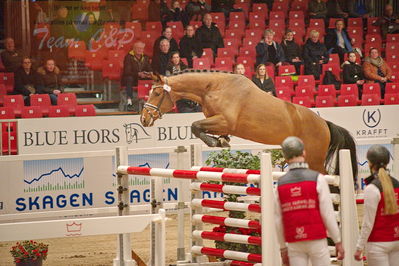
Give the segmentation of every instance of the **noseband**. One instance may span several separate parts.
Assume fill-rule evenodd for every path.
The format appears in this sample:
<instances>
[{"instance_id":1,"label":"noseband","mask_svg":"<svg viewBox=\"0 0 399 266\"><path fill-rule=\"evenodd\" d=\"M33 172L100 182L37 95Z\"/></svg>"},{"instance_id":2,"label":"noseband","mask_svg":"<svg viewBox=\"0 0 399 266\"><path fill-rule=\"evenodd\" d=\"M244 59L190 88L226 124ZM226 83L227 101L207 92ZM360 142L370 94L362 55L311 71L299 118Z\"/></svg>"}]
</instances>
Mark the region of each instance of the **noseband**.
<instances>
[{"instance_id":1,"label":"noseband","mask_svg":"<svg viewBox=\"0 0 399 266\"><path fill-rule=\"evenodd\" d=\"M162 104L164 100L166 93L167 91L168 93L168 89L166 89L164 85L157 85L152 87L153 89L158 88L163 88L163 93L161 98L157 105L154 105L149 103L145 103L143 107L143 109L145 109L150 116L153 121L155 117L152 111L155 111L155 114L157 114L159 119L163 119L162 118L163 113L161 112L160 107ZM168 85L169 89L170 91L170 87Z\"/></svg>"}]
</instances>

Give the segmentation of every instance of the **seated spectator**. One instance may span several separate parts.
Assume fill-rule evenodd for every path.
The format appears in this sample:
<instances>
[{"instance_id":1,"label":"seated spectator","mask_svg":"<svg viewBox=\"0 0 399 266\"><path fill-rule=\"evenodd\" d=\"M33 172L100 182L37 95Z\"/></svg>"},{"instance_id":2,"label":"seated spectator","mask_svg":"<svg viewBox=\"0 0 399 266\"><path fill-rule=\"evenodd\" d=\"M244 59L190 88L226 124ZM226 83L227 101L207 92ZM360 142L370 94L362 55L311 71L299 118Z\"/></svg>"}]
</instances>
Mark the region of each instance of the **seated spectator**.
<instances>
[{"instance_id":1,"label":"seated spectator","mask_svg":"<svg viewBox=\"0 0 399 266\"><path fill-rule=\"evenodd\" d=\"M167 66L166 73L167 76L169 76L173 74L178 73L188 68L186 64L185 65L183 61L181 61L180 54L178 51L174 51L176 52L171 52L171 56L170 61Z\"/></svg>"},{"instance_id":2,"label":"seated spectator","mask_svg":"<svg viewBox=\"0 0 399 266\"><path fill-rule=\"evenodd\" d=\"M49 94L51 101L52 105L57 105L57 99L58 95L63 91L63 84L61 79L60 70L56 65L54 59L49 59L45 61L45 65L38 68L37 72L38 74L37 93L42 94Z\"/></svg>"},{"instance_id":3,"label":"seated spectator","mask_svg":"<svg viewBox=\"0 0 399 266\"><path fill-rule=\"evenodd\" d=\"M165 27L162 32L162 34L155 42L153 48L153 56L155 57L159 51L160 44L161 40L166 39L169 41L170 47L170 51L179 51L178 45L177 41L173 38L172 33L173 35L172 28L170 27Z\"/></svg>"},{"instance_id":4,"label":"seated spectator","mask_svg":"<svg viewBox=\"0 0 399 266\"><path fill-rule=\"evenodd\" d=\"M329 57L327 50L324 44L319 41L319 32L313 29L310 33L310 38L305 42L303 56L305 67L305 75L314 75L316 80L320 79L321 72L322 68L322 64L328 63Z\"/></svg>"},{"instance_id":5,"label":"seated spectator","mask_svg":"<svg viewBox=\"0 0 399 266\"><path fill-rule=\"evenodd\" d=\"M270 65L272 64L276 66L280 66L285 61L285 57L283 49L281 45L274 41L274 35L275 35L274 31L270 29L266 29L264 33L263 39L256 45L256 63L257 65L261 64Z\"/></svg>"},{"instance_id":6,"label":"seated spectator","mask_svg":"<svg viewBox=\"0 0 399 266\"><path fill-rule=\"evenodd\" d=\"M171 6L167 11L167 12L162 19L162 20L165 23L172 21L174 22L179 21L183 24L183 28L184 27L189 23L189 19L187 14L180 6L180 4L178 0L174 0L173 2L172 0Z\"/></svg>"},{"instance_id":7,"label":"seated spectator","mask_svg":"<svg viewBox=\"0 0 399 266\"><path fill-rule=\"evenodd\" d=\"M201 21L206 13L210 12L211 7L203 0L190 0L187 4L185 8L186 11L188 15L190 21Z\"/></svg>"},{"instance_id":8,"label":"seated spectator","mask_svg":"<svg viewBox=\"0 0 399 266\"><path fill-rule=\"evenodd\" d=\"M5 49L1 54L1 60L5 68L6 73L7 72L15 72L21 65L23 55L22 51L18 50L16 50L15 45L14 39L12 38L6 38L5 43Z\"/></svg>"},{"instance_id":9,"label":"seated spectator","mask_svg":"<svg viewBox=\"0 0 399 266\"><path fill-rule=\"evenodd\" d=\"M288 29L281 44L282 47L284 52L285 57L288 63L295 65L296 73L298 76L300 73L300 66L303 64L301 56L302 54L301 48L294 40L294 32Z\"/></svg>"},{"instance_id":10,"label":"seated spectator","mask_svg":"<svg viewBox=\"0 0 399 266\"><path fill-rule=\"evenodd\" d=\"M365 58L363 65L363 70L365 79L367 83L371 83L376 82L380 84L381 90L381 95L383 99L385 92L385 84L390 81L391 76L392 72L391 68L390 68L379 54L379 50L373 47L370 51L369 56Z\"/></svg>"},{"instance_id":11,"label":"seated spectator","mask_svg":"<svg viewBox=\"0 0 399 266\"><path fill-rule=\"evenodd\" d=\"M245 66L243 64L239 63L240 64L236 64L234 67L234 69L233 73L236 74L244 75L245 77L245 71L246 73Z\"/></svg>"},{"instance_id":12,"label":"seated spectator","mask_svg":"<svg viewBox=\"0 0 399 266\"><path fill-rule=\"evenodd\" d=\"M36 93L36 89L38 81L38 77L36 72L32 68L32 60L28 57L24 57L22 61L22 66L17 69L14 75L14 89L13 94L23 95L25 104L26 106L30 105L30 95Z\"/></svg>"},{"instance_id":13,"label":"seated spectator","mask_svg":"<svg viewBox=\"0 0 399 266\"><path fill-rule=\"evenodd\" d=\"M394 14L392 5L388 4L385 7L384 11L384 15L376 21L373 25L377 26L381 26L381 32L384 39L385 39L387 34L392 34L399 33L399 16L395 14Z\"/></svg>"},{"instance_id":14,"label":"seated spectator","mask_svg":"<svg viewBox=\"0 0 399 266\"><path fill-rule=\"evenodd\" d=\"M315 19L326 19L327 13L327 9L325 1L321 0L312 0L308 3L308 7L309 17Z\"/></svg>"},{"instance_id":15,"label":"seated spectator","mask_svg":"<svg viewBox=\"0 0 399 266\"><path fill-rule=\"evenodd\" d=\"M161 19L161 1L159 0L151 0L148 7L148 20L151 21L160 21Z\"/></svg>"},{"instance_id":16,"label":"seated spectator","mask_svg":"<svg viewBox=\"0 0 399 266\"><path fill-rule=\"evenodd\" d=\"M138 80L147 78L147 73L152 71L148 56L144 55L145 42L138 41L133 45L133 49L126 55L124 59L122 79L121 80L122 85L126 86L127 110L136 112L139 111L139 100L137 96L137 91L133 90L133 87L136 87L138 84Z\"/></svg>"},{"instance_id":17,"label":"seated spectator","mask_svg":"<svg viewBox=\"0 0 399 266\"><path fill-rule=\"evenodd\" d=\"M338 1L339 0L329 0L326 2L327 12L327 17L330 18L344 18L348 17L348 13L345 13L342 9Z\"/></svg>"},{"instance_id":18,"label":"seated spectator","mask_svg":"<svg viewBox=\"0 0 399 266\"><path fill-rule=\"evenodd\" d=\"M363 73L362 66L360 65L356 62L357 56L358 55L354 52L349 52L348 55L348 61L346 61L342 64L343 74L343 83L346 84L357 84L359 89L359 95L361 98L362 92L362 86L365 82Z\"/></svg>"},{"instance_id":19,"label":"seated spectator","mask_svg":"<svg viewBox=\"0 0 399 266\"><path fill-rule=\"evenodd\" d=\"M274 96L276 96L276 93L274 84L272 80L268 75L266 70L266 66L263 64L259 64L256 69L255 75L253 76L252 81L262 90Z\"/></svg>"},{"instance_id":20,"label":"seated spectator","mask_svg":"<svg viewBox=\"0 0 399 266\"><path fill-rule=\"evenodd\" d=\"M211 48L213 51L215 56L217 53L217 49L220 48L224 48L224 44L223 39L220 32L215 23L212 22L212 18L211 14L208 13L204 15L203 21L203 25L197 29L195 35L197 40L200 44L202 49L205 48Z\"/></svg>"},{"instance_id":21,"label":"seated spectator","mask_svg":"<svg viewBox=\"0 0 399 266\"><path fill-rule=\"evenodd\" d=\"M215 12L223 12L227 20L228 16L229 18L229 13L233 11L234 9L235 0L213 0L211 1L212 11Z\"/></svg>"},{"instance_id":22,"label":"seated spectator","mask_svg":"<svg viewBox=\"0 0 399 266\"><path fill-rule=\"evenodd\" d=\"M162 75L166 75L166 72L169 61L171 57L170 45L169 40L165 39L162 39L159 45L159 50L157 51L157 55L152 58L152 67L153 71L157 72Z\"/></svg>"},{"instance_id":23,"label":"seated spectator","mask_svg":"<svg viewBox=\"0 0 399 266\"><path fill-rule=\"evenodd\" d=\"M180 46L180 54L182 58L186 58L188 63L188 65L191 69L193 66L193 58L201 57L203 51L202 50L200 43L195 39L195 34L194 36L195 31L193 26L189 25L188 25L185 30L185 34L181 39L179 44Z\"/></svg>"},{"instance_id":24,"label":"seated spectator","mask_svg":"<svg viewBox=\"0 0 399 266\"><path fill-rule=\"evenodd\" d=\"M360 17L365 18L369 17L372 12L371 1L367 0L347 0L345 1L346 5L346 8L344 8L344 11L348 13L349 17L356 18Z\"/></svg>"},{"instance_id":25,"label":"seated spectator","mask_svg":"<svg viewBox=\"0 0 399 266\"><path fill-rule=\"evenodd\" d=\"M341 65L343 62L345 53L350 52L354 51L353 50L351 43L351 39L345 28L344 29L345 25L343 20L337 20L335 23L335 29L329 29L325 38L325 44L327 48L329 53L338 53L340 59Z\"/></svg>"},{"instance_id":26,"label":"seated spectator","mask_svg":"<svg viewBox=\"0 0 399 266\"><path fill-rule=\"evenodd\" d=\"M79 36L78 34L79 39L85 42L87 47L89 47L91 41L94 40L98 40L101 34L100 35L101 28L97 21L93 12L88 12L84 17L81 23L77 25L77 28L79 32Z\"/></svg>"}]
</instances>

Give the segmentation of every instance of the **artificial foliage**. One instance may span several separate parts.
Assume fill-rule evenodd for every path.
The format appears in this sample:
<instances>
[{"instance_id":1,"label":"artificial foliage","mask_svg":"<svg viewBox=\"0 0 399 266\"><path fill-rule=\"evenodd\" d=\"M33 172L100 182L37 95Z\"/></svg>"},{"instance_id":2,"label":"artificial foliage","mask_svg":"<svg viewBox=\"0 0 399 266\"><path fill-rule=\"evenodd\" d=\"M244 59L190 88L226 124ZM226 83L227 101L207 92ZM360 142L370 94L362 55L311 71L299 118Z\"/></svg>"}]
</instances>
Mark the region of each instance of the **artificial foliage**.
<instances>
[{"instance_id":1,"label":"artificial foliage","mask_svg":"<svg viewBox=\"0 0 399 266\"><path fill-rule=\"evenodd\" d=\"M28 240L21 242L17 242L16 245L11 248L10 253L12 254L15 263L30 261L34 261L40 259L45 260L47 257L48 249L48 245L43 243L37 242L31 240L29 241Z\"/></svg>"},{"instance_id":2,"label":"artificial foliage","mask_svg":"<svg viewBox=\"0 0 399 266\"><path fill-rule=\"evenodd\" d=\"M253 170L260 169L260 159L258 155L255 155L248 152L234 151L225 149L215 152L211 152L206 162L207 165L215 167L242 169L249 169ZM215 241L216 248L224 249L243 252L256 253L261 254L261 246L234 243L221 241ZM220 226L214 227L212 231L216 232L238 234L254 236L261 236L260 230L232 227L221 225ZM265 152L271 152L273 166L283 170L285 162L281 150L266 150ZM246 218L246 213L241 211L229 211L228 217L242 219ZM238 202L238 198L241 195L234 195L228 194L224 196L224 200L232 202ZM240 183L225 182L222 184L231 185L243 185Z\"/></svg>"}]
</instances>

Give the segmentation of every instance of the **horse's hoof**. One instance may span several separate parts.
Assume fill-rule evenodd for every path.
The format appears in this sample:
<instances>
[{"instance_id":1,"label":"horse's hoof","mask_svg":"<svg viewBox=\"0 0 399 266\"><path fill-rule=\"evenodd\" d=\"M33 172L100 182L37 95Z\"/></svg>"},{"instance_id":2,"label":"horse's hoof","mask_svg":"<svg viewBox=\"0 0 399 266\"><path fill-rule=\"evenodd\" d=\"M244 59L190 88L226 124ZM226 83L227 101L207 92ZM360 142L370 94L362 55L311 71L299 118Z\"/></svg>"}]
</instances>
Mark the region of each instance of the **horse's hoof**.
<instances>
[{"instance_id":1,"label":"horse's hoof","mask_svg":"<svg viewBox=\"0 0 399 266\"><path fill-rule=\"evenodd\" d=\"M220 147L219 144L219 140L213 137L209 137L205 142L208 146L209 147Z\"/></svg>"},{"instance_id":2,"label":"horse's hoof","mask_svg":"<svg viewBox=\"0 0 399 266\"><path fill-rule=\"evenodd\" d=\"M219 137L219 140L218 138L219 145L217 146L224 148L228 148L230 147L229 140L230 142L230 138L227 137L227 138L223 136L224 137Z\"/></svg>"}]
</instances>

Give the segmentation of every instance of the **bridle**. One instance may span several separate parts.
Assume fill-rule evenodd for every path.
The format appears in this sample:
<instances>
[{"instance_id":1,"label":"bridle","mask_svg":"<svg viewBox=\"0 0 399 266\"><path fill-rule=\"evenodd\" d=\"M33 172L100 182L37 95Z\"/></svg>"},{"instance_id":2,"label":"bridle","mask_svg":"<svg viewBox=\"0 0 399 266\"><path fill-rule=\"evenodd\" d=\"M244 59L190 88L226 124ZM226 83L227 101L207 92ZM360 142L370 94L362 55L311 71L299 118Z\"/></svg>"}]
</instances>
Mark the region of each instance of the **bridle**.
<instances>
[{"instance_id":1,"label":"bridle","mask_svg":"<svg viewBox=\"0 0 399 266\"><path fill-rule=\"evenodd\" d=\"M164 89L162 90L163 92L160 101L155 105L152 104L147 102L147 103L144 104L143 109L146 110L151 119L150 125L151 124L152 124L154 120L158 118L161 119L163 114L160 109L161 106L164 100L167 93L169 93L170 89L166 82L164 85L156 85L152 86L152 89L160 88Z\"/></svg>"}]
</instances>

